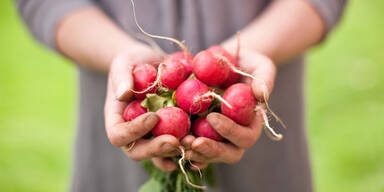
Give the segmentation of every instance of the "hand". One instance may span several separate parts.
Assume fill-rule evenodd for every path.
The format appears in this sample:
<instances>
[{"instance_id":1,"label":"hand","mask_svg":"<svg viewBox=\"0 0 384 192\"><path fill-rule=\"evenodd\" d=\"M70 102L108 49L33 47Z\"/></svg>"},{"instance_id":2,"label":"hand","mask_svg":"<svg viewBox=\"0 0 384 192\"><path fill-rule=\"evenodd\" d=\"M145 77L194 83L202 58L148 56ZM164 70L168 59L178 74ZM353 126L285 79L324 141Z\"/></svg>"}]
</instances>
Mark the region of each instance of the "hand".
<instances>
[{"instance_id":1,"label":"hand","mask_svg":"<svg viewBox=\"0 0 384 192\"><path fill-rule=\"evenodd\" d=\"M201 137L195 138L192 136L185 137L182 141L183 145L190 149L186 153L186 158L191 160L201 168L206 167L208 163L222 162L230 164L240 161L246 149L252 146L260 136L263 124L263 119L260 113L255 112L255 116L249 127L242 126L236 123L227 117L219 113L212 113L207 116L208 123L222 136L228 140L228 143L218 142L207 138ZM255 52L248 50L241 50L239 63L241 70L252 75L259 79L253 80L248 77L242 77L241 81L251 85L255 98L259 101L263 101L267 99L272 90L276 72L276 68L273 62L267 57ZM265 97L264 99L264 93L266 91Z\"/></svg>"},{"instance_id":2,"label":"hand","mask_svg":"<svg viewBox=\"0 0 384 192\"><path fill-rule=\"evenodd\" d=\"M179 142L174 136L169 135L165 135L150 139L141 138L152 129L156 125L158 118L156 114L152 112L144 114L129 122L125 122L122 116L124 109L132 98L133 83L132 70L136 64L146 63L153 64L159 63L162 59L162 55L143 45L139 45L128 51L123 52L117 55L113 60L110 69L108 80L107 95L105 105L105 123L107 135L111 143L116 147L120 147L127 156L133 160L138 161L153 158L154 164L164 171L171 171L177 167L174 163L163 157L170 157L179 154L178 150Z\"/></svg>"}]
</instances>

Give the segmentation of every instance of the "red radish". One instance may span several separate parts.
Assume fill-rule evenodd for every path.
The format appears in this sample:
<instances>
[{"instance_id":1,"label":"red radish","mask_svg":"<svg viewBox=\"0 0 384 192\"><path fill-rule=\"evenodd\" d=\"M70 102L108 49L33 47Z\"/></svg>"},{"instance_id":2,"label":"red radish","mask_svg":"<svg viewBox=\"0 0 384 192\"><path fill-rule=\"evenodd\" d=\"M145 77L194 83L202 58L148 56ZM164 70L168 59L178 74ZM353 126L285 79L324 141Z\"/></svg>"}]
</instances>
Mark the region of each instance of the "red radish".
<instances>
[{"instance_id":1,"label":"red radish","mask_svg":"<svg viewBox=\"0 0 384 192\"><path fill-rule=\"evenodd\" d=\"M225 139L215 131L209 124L206 119L206 116L202 117L201 117L195 120L192 127L192 131L195 136L201 137L205 137L218 141L222 141Z\"/></svg>"},{"instance_id":2,"label":"red radish","mask_svg":"<svg viewBox=\"0 0 384 192\"><path fill-rule=\"evenodd\" d=\"M192 67L193 55L187 52L176 52L174 53L173 53L169 56L171 57L176 60L177 60L182 64L183 64L187 71L187 76L189 76L192 72Z\"/></svg>"},{"instance_id":3,"label":"red radish","mask_svg":"<svg viewBox=\"0 0 384 192\"><path fill-rule=\"evenodd\" d=\"M185 113L182 109L175 107L165 107L160 109L156 112L157 116L158 114L159 120L156 126L152 129L152 133L154 136L158 136L167 134L172 135L179 139L181 139L189 133L191 124L189 117L186 112Z\"/></svg>"},{"instance_id":4,"label":"red radish","mask_svg":"<svg viewBox=\"0 0 384 192\"><path fill-rule=\"evenodd\" d=\"M133 71L134 87L135 98L140 99L144 99L146 94L148 93L152 93L156 92L157 86L155 85L154 84L156 80L157 76L157 72L156 68L151 65L147 64L140 64L136 66L135 67Z\"/></svg>"},{"instance_id":5,"label":"red radish","mask_svg":"<svg viewBox=\"0 0 384 192\"><path fill-rule=\"evenodd\" d=\"M250 124L254 115L254 110L256 106L256 100L254 96L251 88L249 85L242 83L238 83L230 86L225 92L223 98L225 100L233 107L231 109L226 105L221 104L221 112L228 117L240 124L246 126Z\"/></svg>"},{"instance_id":6,"label":"red radish","mask_svg":"<svg viewBox=\"0 0 384 192\"><path fill-rule=\"evenodd\" d=\"M223 84L227 79L229 75L230 70L231 70L229 65L221 59L216 56L209 50L205 50L198 53L193 60L192 67L193 65L193 72L197 78L205 83L210 86L219 86Z\"/></svg>"},{"instance_id":7,"label":"red radish","mask_svg":"<svg viewBox=\"0 0 384 192\"><path fill-rule=\"evenodd\" d=\"M147 112L147 109L141 106L141 104L142 100L135 100L128 104L125 109L123 115L124 120L126 121L130 121L143 114Z\"/></svg>"},{"instance_id":8,"label":"red radish","mask_svg":"<svg viewBox=\"0 0 384 192\"><path fill-rule=\"evenodd\" d=\"M170 55L165 60L163 64L160 64L159 69L160 73L159 71L161 86L162 86L169 89L176 89L178 85L180 85L188 76L187 70L183 64L182 64L177 55L176 56Z\"/></svg>"},{"instance_id":9,"label":"red radish","mask_svg":"<svg viewBox=\"0 0 384 192\"><path fill-rule=\"evenodd\" d=\"M217 55L226 58L226 60L230 62L229 65L232 65L237 68L239 67L239 64L237 60L228 52L223 48L219 46L213 46L208 49L208 50L215 55ZM221 86L225 88L237 82L240 76L241 75L237 73L232 70L230 70L229 75L227 79Z\"/></svg>"},{"instance_id":10,"label":"red radish","mask_svg":"<svg viewBox=\"0 0 384 192\"><path fill-rule=\"evenodd\" d=\"M213 98L210 94L209 96L210 91L207 85L196 79L188 79L181 84L180 84L176 91L175 96L176 102L178 106L187 112L191 114L198 114L203 112L207 110L211 104L213 99Z\"/></svg>"}]
</instances>

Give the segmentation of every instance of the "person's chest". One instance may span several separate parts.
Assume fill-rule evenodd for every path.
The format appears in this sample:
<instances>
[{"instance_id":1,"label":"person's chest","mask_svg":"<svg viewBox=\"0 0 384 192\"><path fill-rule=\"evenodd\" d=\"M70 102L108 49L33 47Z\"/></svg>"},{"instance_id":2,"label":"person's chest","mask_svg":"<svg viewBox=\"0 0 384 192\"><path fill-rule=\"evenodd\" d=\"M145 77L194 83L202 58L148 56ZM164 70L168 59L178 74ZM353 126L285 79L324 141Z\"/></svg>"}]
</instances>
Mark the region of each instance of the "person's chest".
<instances>
[{"instance_id":1,"label":"person's chest","mask_svg":"<svg viewBox=\"0 0 384 192\"><path fill-rule=\"evenodd\" d=\"M257 17L260 13L268 4L270 0L135 0L136 15L139 23L146 31L150 33L172 37L181 40L185 40L186 44L192 52L196 52L211 45L219 43L235 33ZM138 34L139 31L134 22L132 8L130 0L99 0L100 6L126 31L132 35ZM156 40L159 45L167 51L174 51L176 47L168 42Z\"/></svg>"}]
</instances>

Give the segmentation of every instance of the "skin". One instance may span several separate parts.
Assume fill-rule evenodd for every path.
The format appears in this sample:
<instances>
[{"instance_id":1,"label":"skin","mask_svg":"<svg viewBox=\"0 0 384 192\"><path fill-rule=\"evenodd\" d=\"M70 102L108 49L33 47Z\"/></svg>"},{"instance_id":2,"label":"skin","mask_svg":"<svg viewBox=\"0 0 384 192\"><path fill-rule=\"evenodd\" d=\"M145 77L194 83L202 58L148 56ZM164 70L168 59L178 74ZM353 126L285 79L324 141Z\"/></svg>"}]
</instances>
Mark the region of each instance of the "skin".
<instances>
[{"instance_id":1,"label":"skin","mask_svg":"<svg viewBox=\"0 0 384 192\"><path fill-rule=\"evenodd\" d=\"M75 61L84 67L94 70L109 73L107 95L105 106L105 124L108 137L111 143L122 150L127 156L134 160L152 159L155 165L164 171L173 171L177 166L167 158L179 154L177 147L181 144L175 137L167 135L160 136L153 139L140 139L157 124L158 117L153 113L147 113L129 122L124 122L122 115L126 102L132 99L132 69L136 64L143 63L155 64L164 57L149 47L137 41L130 37L114 24L112 20L102 11L95 7L87 7L68 14L59 24L56 31L56 46L66 56ZM264 80L267 85L268 95L272 90L276 72L276 65L298 55L321 40L324 33L324 24L321 17L309 3L303 0L279 0L272 3L261 16L257 18L241 31L241 43L240 66L241 70L248 72ZM240 160L246 149L252 146L260 136L263 123L258 113L249 127L240 126L224 116L216 113L208 114L208 121L212 127L231 143L222 143L204 138L185 137L181 142L187 150L186 157L194 161L194 164L201 168L205 168L209 162L235 163ZM243 78L243 81L251 85L255 96L258 100L263 100L263 93L260 82ZM222 46L232 54L235 55L237 43L235 35L223 42ZM128 145L135 140L137 142L130 151Z\"/></svg>"}]
</instances>

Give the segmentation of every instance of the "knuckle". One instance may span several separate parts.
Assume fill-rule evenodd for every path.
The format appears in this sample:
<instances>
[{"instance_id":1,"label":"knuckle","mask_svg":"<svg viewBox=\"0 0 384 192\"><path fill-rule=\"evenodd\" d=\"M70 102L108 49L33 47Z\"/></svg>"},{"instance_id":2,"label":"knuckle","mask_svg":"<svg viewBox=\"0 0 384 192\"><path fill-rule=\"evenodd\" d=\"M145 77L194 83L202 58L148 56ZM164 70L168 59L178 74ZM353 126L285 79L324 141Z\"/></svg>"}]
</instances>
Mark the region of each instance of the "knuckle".
<instances>
[{"instance_id":1,"label":"knuckle","mask_svg":"<svg viewBox=\"0 0 384 192\"><path fill-rule=\"evenodd\" d=\"M132 160L136 162L140 161L141 159L139 157L132 155L127 154L128 157Z\"/></svg>"},{"instance_id":2,"label":"knuckle","mask_svg":"<svg viewBox=\"0 0 384 192\"><path fill-rule=\"evenodd\" d=\"M244 139L244 142L242 147L246 149L247 149L253 146L257 139L254 137L249 137L251 138Z\"/></svg>"},{"instance_id":3,"label":"knuckle","mask_svg":"<svg viewBox=\"0 0 384 192\"><path fill-rule=\"evenodd\" d=\"M151 157L156 157L157 155L158 147L155 148L151 147L153 148L148 148L150 149L146 150L145 154L147 155L145 156L150 158Z\"/></svg>"},{"instance_id":4,"label":"knuckle","mask_svg":"<svg viewBox=\"0 0 384 192\"><path fill-rule=\"evenodd\" d=\"M112 133L110 134L108 134L108 138L111 144L116 147L120 147L121 145L121 138L116 135L117 134Z\"/></svg>"},{"instance_id":5,"label":"knuckle","mask_svg":"<svg viewBox=\"0 0 384 192\"><path fill-rule=\"evenodd\" d=\"M141 134L141 130L139 129L135 129L130 127L129 130L128 134L133 137L135 137L135 138L140 136Z\"/></svg>"},{"instance_id":6,"label":"knuckle","mask_svg":"<svg viewBox=\"0 0 384 192\"><path fill-rule=\"evenodd\" d=\"M233 136L233 132L234 132L233 126L222 126L220 127L222 136L226 138L231 137Z\"/></svg>"},{"instance_id":7,"label":"knuckle","mask_svg":"<svg viewBox=\"0 0 384 192\"><path fill-rule=\"evenodd\" d=\"M137 138L138 137L142 134L142 130L137 126L131 126L127 127L128 129L128 134L133 137Z\"/></svg>"},{"instance_id":8,"label":"knuckle","mask_svg":"<svg viewBox=\"0 0 384 192\"><path fill-rule=\"evenodd\" d=\"M235 155L237 156L233 156L233 158L227 163L231 164L235 164L239 162L241 160L242 156L243 155Z\"/></svg>"}]
</instances>

